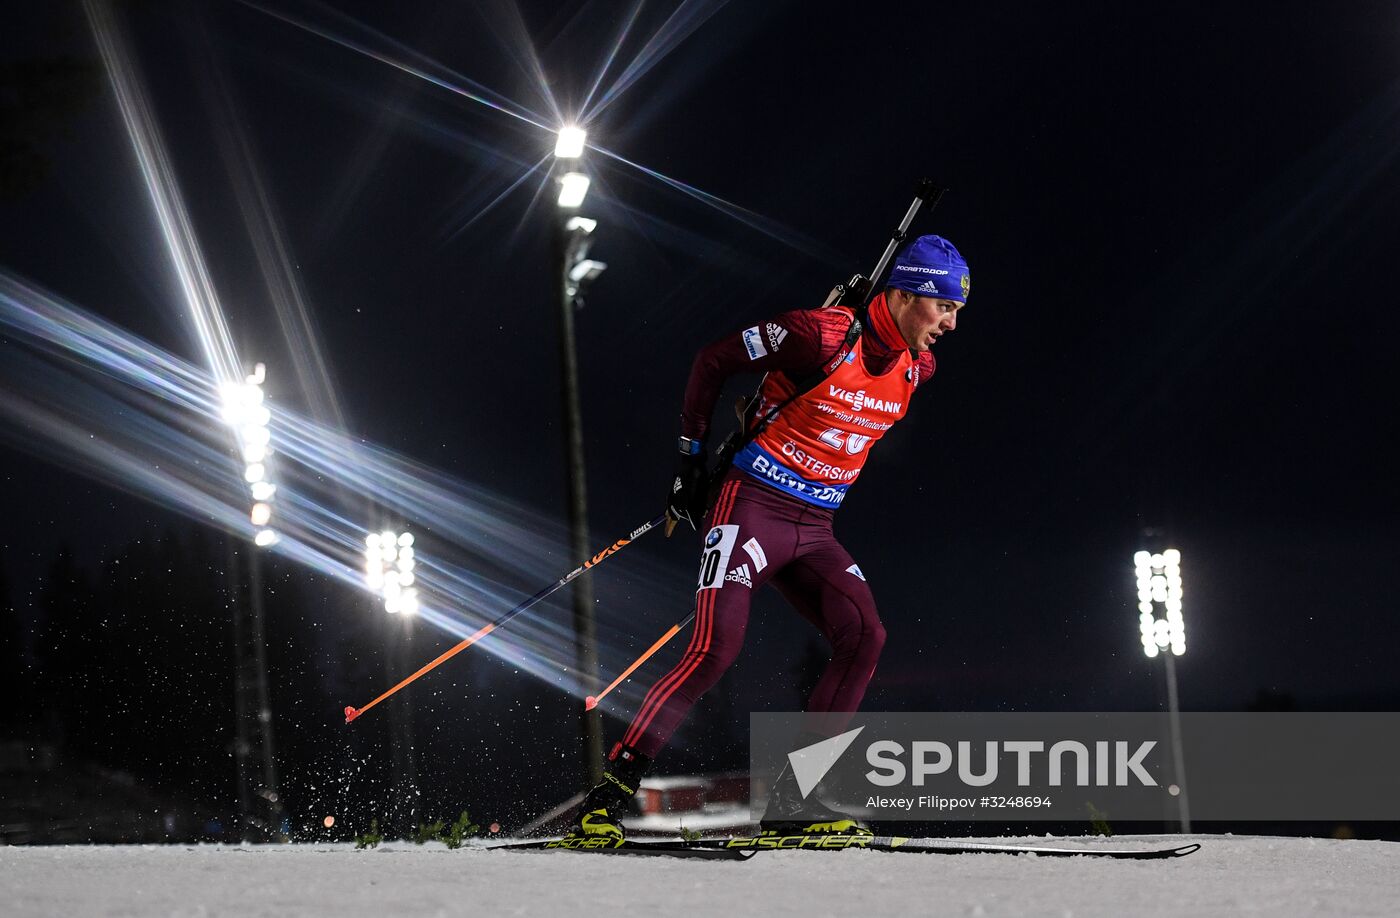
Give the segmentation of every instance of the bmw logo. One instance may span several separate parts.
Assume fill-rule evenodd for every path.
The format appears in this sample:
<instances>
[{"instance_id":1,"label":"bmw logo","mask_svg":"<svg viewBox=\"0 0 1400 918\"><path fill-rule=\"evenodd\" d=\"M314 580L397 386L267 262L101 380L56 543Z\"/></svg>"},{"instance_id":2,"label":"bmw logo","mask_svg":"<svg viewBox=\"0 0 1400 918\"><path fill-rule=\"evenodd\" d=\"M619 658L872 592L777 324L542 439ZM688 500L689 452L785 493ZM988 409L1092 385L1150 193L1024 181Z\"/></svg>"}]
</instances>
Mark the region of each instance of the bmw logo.
<instances>
[{"instance_id":1,"label":"bmw logo","mask_svg":"<svg viewBox=\"0 0 1400 918\"><path fill-rule=\"evenodd\" d=\"M719 543L722 537L722 533L720 528L716 527L709 532L705 541L706 548L712 548Z\"/></svg>"}]
</instances>

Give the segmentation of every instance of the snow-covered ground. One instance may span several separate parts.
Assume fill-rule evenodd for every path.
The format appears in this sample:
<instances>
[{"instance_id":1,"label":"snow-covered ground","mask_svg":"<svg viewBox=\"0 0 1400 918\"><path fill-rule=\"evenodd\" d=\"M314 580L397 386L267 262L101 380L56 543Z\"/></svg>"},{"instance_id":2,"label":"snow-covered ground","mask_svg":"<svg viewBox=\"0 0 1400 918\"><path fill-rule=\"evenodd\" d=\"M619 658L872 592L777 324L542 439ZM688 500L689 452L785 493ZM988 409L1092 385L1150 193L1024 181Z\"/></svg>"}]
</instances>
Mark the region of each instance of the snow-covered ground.
<instances>
[{"instance_id":1,"label":"snow-covered ground","mask_svg":"<svg viewBox=\"0 0 1400 918\"><path fill-rule=\"evenodd\" d=\"M1204 847L1184 859L1148 862L1045 858L991 854L946 856L872 852L762 852L745 863L595 856L569 852L498 852L396 844L361 852L348 845L262 846L0 847L0 914L7 916L305 916L389 918L448 915L663 915L696 916L941 915L1129 916L1346 915L1400 915L1400 843L1195 835ZM1083 842L1127 846L1183 843L1183 836L1135 837Z\"/></svg>"}]
</instances>

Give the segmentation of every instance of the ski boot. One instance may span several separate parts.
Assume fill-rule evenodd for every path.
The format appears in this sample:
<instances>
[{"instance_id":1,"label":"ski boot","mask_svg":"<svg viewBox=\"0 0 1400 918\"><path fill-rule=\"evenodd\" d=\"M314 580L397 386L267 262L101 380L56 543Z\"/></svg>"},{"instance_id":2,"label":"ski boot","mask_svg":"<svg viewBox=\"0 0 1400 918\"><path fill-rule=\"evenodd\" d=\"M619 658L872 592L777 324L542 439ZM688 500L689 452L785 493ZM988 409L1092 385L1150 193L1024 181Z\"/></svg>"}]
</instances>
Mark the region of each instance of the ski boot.
<instances>
[{"instance_id":1,"label":"ski boot","mask_svg":"<svg viewBox=\"0 0 1400 918\"><path fill-rule=\"evenodd\" d=\"M610 754L602 782L588 792L580 809L578 824L570 833L568 838L606 838L621 842L625 836L621 818L638 789L642 778L651 763L651 759L618 743Z\"/></svg>"},{"instance_id":2,"label":"ski boot","mask_svg":"<svg viewBox=\"0 0 1400 918\"><path fill-rule=\"evenodd\" d=\"M790 766L786 764L774 783L760 826L762 835L824 835L873 836L873 832L862 825L849 815L829 807L816 798L804 799Z\"/></svg>"}]
</instances>

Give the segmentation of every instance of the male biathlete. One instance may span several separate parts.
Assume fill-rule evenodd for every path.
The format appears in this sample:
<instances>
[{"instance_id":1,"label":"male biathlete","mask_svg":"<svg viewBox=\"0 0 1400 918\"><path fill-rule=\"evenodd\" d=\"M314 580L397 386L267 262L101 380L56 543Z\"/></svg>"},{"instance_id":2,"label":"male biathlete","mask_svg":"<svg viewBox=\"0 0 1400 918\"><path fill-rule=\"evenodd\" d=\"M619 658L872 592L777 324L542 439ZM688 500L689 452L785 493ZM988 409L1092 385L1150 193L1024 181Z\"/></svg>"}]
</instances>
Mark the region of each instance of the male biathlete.
<instances>
[{"instance_id":1,"label":"male biathlete","mask_svg":"<svg viewBox=\"0 0 1400 918\"><path fill-rule=\"evenodd\" d=\"M930 349L941 335L954 330L969 289L968 265L952 244L935 234L918 238L897 257L885 289L870 301L859 335L849 335L858 316L846 307L791 311L710 344L698 353L689 376L681 418L680 465L668 499L668 516L693 526L703 519L703 544L692 639L679 664L652 686L623 737L611 750L602 782L586 796L575 834L622 838L621 816L645 772L696 701L736 660L744 639L753 591L769 582L830 642L832 655L805 706L818 724L815 738L840 732L860 705L886 638L865 575L832 532L832 518L877 440L906 413L913 392L933 375L936 363ZM750 412L748 439L719 483L712 505L705 447L711 414L726 378L741 372L765 372L756 411ZM789 768L777 780L760 828L781 834L862 832L854 821L811 800L803 801Z\"/></svg>"}]
</instances>

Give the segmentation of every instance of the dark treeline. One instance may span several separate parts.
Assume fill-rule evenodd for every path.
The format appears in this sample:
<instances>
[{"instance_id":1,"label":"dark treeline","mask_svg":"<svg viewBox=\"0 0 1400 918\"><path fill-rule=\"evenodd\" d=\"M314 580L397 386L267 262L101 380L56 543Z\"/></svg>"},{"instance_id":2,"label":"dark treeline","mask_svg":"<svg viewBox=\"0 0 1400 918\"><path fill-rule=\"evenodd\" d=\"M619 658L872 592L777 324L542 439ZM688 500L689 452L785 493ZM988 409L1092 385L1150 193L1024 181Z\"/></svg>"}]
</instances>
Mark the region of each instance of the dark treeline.
<instances>
[{"instance_id":1,"label":"dark treeline","mask_svg":"<svg viewBox=\"0 0 1400 918\"><path fill-rule=\"evenodd\" d=\"M69 549L59 551L39 594L31 658L24 674L32 698L22 707L34 715L41 735L73 757L98 762L152 782L171 774L171 766L178 760L187 776L180 789L200 801L215 801L227 795L232 772L217 765L227 760L232 722L223 715L233 694L227 630L228 583L218 584L222 569L211 559L209 543L201 537L181 547L169 536L154 543L135 543L101 563L95 576L84 572Z\"/></svg>"},{"instance_id":2,"label":"dark treeline","mask_svg":"<svg viewBox=\"0 0 1400 918\"><path fill-rule=\"evenodd\" d=\"M14 601L3 556L0 556L0 696L11 701L0 706L0 735L5 731L5 727L15 719L14 701L17 697L21 683L21 672L23 648L23 633L14 606Z\"/></svg>"},{"instance_id":3,"label":"dark treeline","mask_svg":"<svg viewBox=\"0 0 1400 918\"><path fill-rule=\"evenodd\" d=\"M357 590L263 552L261 580L278 785L292 837L344 837L366 827L371 816L398 828L469 809L474 815L516 826L573 792L581 778L568 739L575 726L572 705L561 705L557 694L484 654L462 659L394 700L413 711L412 774L405 775L405 757L393 749L394 709L387 703L347 728L341 714L346 704L362 704L396 678L447 647L451 639L422 627L391 665L390 645L405 629ZM173 807L196 814L203 835L225 838L238 817L235 759L234 609L247 595L251 545L234 538L199 529L134 542L102 559L83 559L61 548L29 608L22 607L0 577L0 679L11 704L0 710L0 738L53 747L62 761L117 771ZM561 763L543 772L524 767L526 757ZM333 832L322 828L325 815L337 818Z\"/></svg>"}]
</instances>

